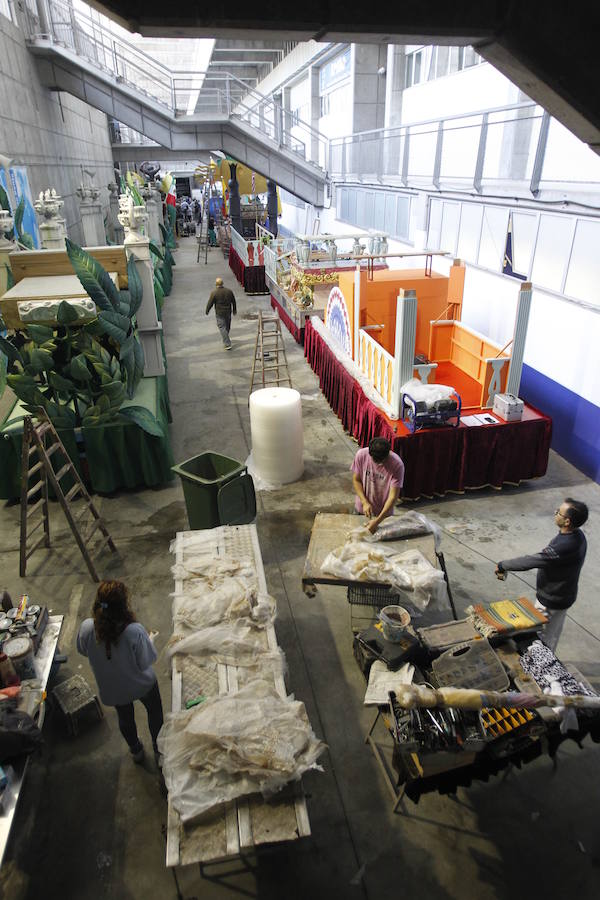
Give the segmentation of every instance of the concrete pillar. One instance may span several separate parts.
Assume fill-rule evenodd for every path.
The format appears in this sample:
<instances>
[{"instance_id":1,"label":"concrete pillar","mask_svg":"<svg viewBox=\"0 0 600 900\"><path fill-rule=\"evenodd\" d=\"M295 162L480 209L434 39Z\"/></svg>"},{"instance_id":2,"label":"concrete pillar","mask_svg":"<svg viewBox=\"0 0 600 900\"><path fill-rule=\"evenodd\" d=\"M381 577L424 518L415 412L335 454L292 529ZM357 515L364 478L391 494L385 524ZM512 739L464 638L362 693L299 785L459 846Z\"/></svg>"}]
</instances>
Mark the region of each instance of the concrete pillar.
<instances>
[{"instance_id":1,"label":"concrete pillar","mask_svg":"<svg viewBox=\"0 0 600 900\"><path fill-rule=\"evenodd\" d=\"M402 124L402 101L405 84L405 74L406 58L404 46L390 44L387 48L387 63L384 124L387 129Z\"/></svg>"},{"instance_id":2,"label":"concrete pillar","mask_svg":"<svg viewBox=\"0 0 600 900\"><path fill-rule=\"evenodd\" d=\"M143 294L141 306L136 314L138 333L144 352L145 359L144 374L148 376L157 376L165 373L161 336L162 326L158 319L154 287L154 273L149 246L149 238L143 233L147 228L147 213L144 207L134 207L129 196L122 196L119 201L120 207L119 219L125 230L125 238L124 242L128 259L133 259L142 284Z\"/></svg>"},{"instance_id":3,"label":"concrete pillar","mask_svg":"<svg viewBox=\"0 0 600 900\"><path fill-rule=\"evenodd\" d=\"M156 185L152 184L150 187L151 194L157 205L157 211L158 221L159 225L164 225L163 205L162 201L162 197L160 191ZM160 228L159 230L159 236L160 234Z\"/></svg>"},{"instance_id":4,"label":"concrete pillar","mask_svg":"<svg viewBox=\"0 0 600 900\"><path fill-rule=\"evenodd\" d=\"M316 132L318 132L320 116L320 67L312 65L309 69L309 102L310 106L309 123L314 131L311 135L310 143L307 148L308 152L308 158L312 161L328 166L328 160L319 160L319 142Z\"/></svg>"},{"instance_id":5,"label":"concrete pillar","mask_svg":"<svg viewBox=\"0 0 600 900\"><path fill-rule=\"evenodd\" d=\"M521 378L525 345L532 298L532 283L524 282L520 287L518 300L508 376L506 386L506 392L518 396Z\"/></svg>"},{"instance_id":6,"label":"concrete pillar","mask_svg":"<svg viewBox=\"0 0 600 900\"><path fill-rule=\"evenodd\" d=\"M229 192L229 206L232 226L241 236L242 232L241 211L241 203L239 191L239 184L237 180L237 163L230 163L230 181L228 182Z\"/></svg>"},{"instance_id":7,"label":"concrete pillar","mask_svg":"<svg viewBox=\"0 0 600 900\"><path fill-rule=\"evenodd\" d=\"M283 131L281 137L281 143L286 146L290 146L291 142L291 130L293 127L293 121L291 111L291 87L284 87L282 91L283 123Z\"/></svg>"},{"instance_id":8,"label":"concrete pillar","mask_svg":"<svg viewBox=\"0 0 600 900\"><path fill-rule=\"evenodd\" d=\"M267 183L267 209L268 219L267 226L269 231L276 237L278 233L278 210L277 187L274 181L268 180Z\"/></svg>"},{"instance_id":9,"label":"concrete pillar","mask_svg":"<svg viewBox=\"0 0 600 900\"><path fill-rule=\"evenodd\" d=\"M385 104L387 48L383 45L351 44L352 119L348 131L354 133L383 128L385 120ZM353 157L350 161L351 171L368 175L379 175L383 170L384 143L380 141L369 140L353 144L352 151ZM381 68L384 73L378 74Z\"/></svg>"}]
</instances>

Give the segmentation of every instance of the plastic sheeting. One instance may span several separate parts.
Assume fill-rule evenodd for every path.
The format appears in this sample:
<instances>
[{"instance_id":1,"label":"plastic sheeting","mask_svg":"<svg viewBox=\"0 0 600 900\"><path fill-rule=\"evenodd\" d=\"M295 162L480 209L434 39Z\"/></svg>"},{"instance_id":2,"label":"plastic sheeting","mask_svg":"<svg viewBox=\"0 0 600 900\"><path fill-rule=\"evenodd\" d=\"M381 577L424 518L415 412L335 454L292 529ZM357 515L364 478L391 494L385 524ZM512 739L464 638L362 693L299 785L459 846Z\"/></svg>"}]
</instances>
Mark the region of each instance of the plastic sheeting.
<instances>
[{"instance_id":1,"label":"plastic sheeting","mask_svg":"<svg viewBox=\"0 0 600 900\"><path fill-rule=\"evenodd\" d=\"M376 544L350 539L347 543L328 554L321 566L322 571L342 579L388 584L398 592L410 594L410 602L421 612L430 605L437 605L443 603L447 596L443 571L434 568L419 550L408 550L400 553L382 543Z\"/></svg>"},{"instance_id":2,"label":"plastic sheeting","mask_svg":"<svg viewBox=\"0 0 600 900\"><path fill-rule=\"evenodd\" d=\"M279 648L273 651L266 648L264 635L245 620L241 619L233 622L225 622L184 635L174 634L167 643L166 651L169 656L184 653L232 666L250 666L256 664L259 658L273 661L278 664L279 670L283 672L283 656Z\"/></svg>"},{"instance_id":3,"label":"plastic sheeting","mask_svg":"<svg viewBox=\"0 0 600 900\"><path fill-rule=\"evenodd\" d=\"M429 408L437 402L441 400L449 399L454 392L454 388L449 386L435 383L431 384L423 383L419 378L413 378L402 385L400 389L400 395L407 393L410 398L416 402L425 402Z\"/></svg>"},{"instance_id":4,"label":"plastic sheeting","mask_svg":"<svg viewBox=\"0 0 600 900\"><path fill-rule=\"evenodd\" d=\"M382 521L373 535L363 526L350 532L349 538L368 542L391 541L430 533L434 536L435 548L438 552L441 541L441 532L438 526L422 514L412 511L400 516L390 516Z\"/></svg>"},{"instance_id":5,"label":"plastic sheeting","mask_svg":"<svg viewBox=\"0 0 600 900\"><path fill-rule=\"evenodd\" d=\"M216 625L220 622L232 622L238 619L245 619L260 627L273 622L275 618L275 601L268 595L258 595L253 589L249 589L241 580L231 578L211 591L202 585L195 585L195 590L180 595L175 593L173 604L173 621L176 629L182 628L192 630L197 630Z\"/></svg>"},{"instance_id":6,"label":"plastic sheeting","mask_svg":"<svg viewBox=\"0 0 600 900\"><path fill-rule=\"evenodd\" d=\"M219 804L250 793L260 792L266 796L277 791L290 781L299 779L310 768L320 769L316 761L326 746L315 737L309 724L303 704L290 698L281 698L274 687L263 680L257 680L235 692L206 702L190 710L168 714L157 743L163 758L163 770L171 801L184 823L196 818Z\"/></svg>"}]
</instances>

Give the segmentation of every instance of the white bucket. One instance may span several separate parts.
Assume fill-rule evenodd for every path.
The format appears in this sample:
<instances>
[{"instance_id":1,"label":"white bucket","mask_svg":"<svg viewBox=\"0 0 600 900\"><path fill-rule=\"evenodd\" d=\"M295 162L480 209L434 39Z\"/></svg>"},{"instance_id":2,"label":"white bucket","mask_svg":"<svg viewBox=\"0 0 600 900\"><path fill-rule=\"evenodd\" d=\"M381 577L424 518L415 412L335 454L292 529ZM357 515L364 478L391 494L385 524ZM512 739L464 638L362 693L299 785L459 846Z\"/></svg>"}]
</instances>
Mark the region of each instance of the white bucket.
<instances>
[{"instance_id":1,"label":"white bucket","mask_svg":"<svg viewBox=\"0 0 600 900\"><path fill-rule=\"evenodd\" d=\"M406 627L410 624L411 618L407 610L400 606L396 605L390 605L381 609L379 615L379 619L382 624L383 635L385 639L391 642L398 642L401 640Z\"/></svg>"}]
</instances>

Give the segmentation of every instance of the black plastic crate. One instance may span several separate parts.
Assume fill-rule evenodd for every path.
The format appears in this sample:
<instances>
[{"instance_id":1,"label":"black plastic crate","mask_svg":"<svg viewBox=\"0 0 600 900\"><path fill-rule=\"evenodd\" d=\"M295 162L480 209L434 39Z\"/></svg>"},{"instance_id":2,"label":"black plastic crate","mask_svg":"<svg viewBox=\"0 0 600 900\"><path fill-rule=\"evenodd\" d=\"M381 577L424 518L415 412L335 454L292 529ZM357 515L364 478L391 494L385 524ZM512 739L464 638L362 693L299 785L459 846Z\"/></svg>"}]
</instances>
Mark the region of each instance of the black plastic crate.
<instances>
[{"instance_id":1,"label":"black plastic crate","mask_svg":"<svg viewBox=\"0 0 600 900\"><path fill-rule=\"evenodd\" d=\"M352 605L372 606L381 608L388 605L399 605L402 599L400 595L392 592L391 587L371 585L349 585L347 589L347 596L348 602Z\"/></svg>"}]
</instances>

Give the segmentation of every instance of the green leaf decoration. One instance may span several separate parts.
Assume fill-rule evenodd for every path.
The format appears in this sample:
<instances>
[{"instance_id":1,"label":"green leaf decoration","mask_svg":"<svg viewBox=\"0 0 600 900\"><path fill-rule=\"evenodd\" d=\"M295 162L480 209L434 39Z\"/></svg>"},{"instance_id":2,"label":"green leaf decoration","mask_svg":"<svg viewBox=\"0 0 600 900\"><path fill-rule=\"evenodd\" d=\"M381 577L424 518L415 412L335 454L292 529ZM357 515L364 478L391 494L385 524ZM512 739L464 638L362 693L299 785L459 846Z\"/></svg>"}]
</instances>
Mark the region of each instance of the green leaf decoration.
<instances>
[{"instance_id":1,"label":"green leaf decoration","mask_svg":"<svg viewBox=\"0 0 600 900\"><path fill-rule=\"evenodd\" d=\"M87 335L95 337L101 336L105 333L104 328L102 324L98 318L88 323L83 326L83 332Z\"/></svg>"},{"instance_id":2,"label":"green leaf decoration","mask_svg":"<svg viewBox=\"0 0 600 900\"><path fill-rule=\"evenodd\" d=\"M70 325L78 321L78 315L74 307L66 301L63 300L59 305L57 312L57 322L62 325Z\"/></svg>"},{"instance_id":3,"label":"green leaf decoration","mask_svg":"<svg viewBox=\"0 0 600 900\"><path fill-rule=\"evenodd\" d=\"M110 409L110 400L106 394L102 394L98 399L96 406L99 410L101 414L107 413Z\"/></svg>"},{"instance_id":4,"label":"green leaf decoration","mask_svg":"<svg viewBox=\"0 0 600 900\"><path fill-rule=\"evenodd\" d=\"M159 280L155 276L154 282L154 286L155 298L158 310L162 309L164 302L164 293L161 285Z\"/></svg>"},{"instance_id":5,"label":"green leaf decoration","mask_svg":"<svg viewBox=\"0 0 600 900\"><path fill-rule=\"evenodd\" d=\"M119 362L116 357L112 357L110 364L110 373L115 379L120 373L120 367Z\"/></svg>"},{"instance_id":6,"label":"green leaf decoration","mask_svg":"<svg viewBox=\"0 0 600 900\"><path fill-rule=\"evenodd\" d=\"M120 410L119 417L119 421L124 419L128 422L132 422L137 425L148 434L159 437L164 437L163 429L157 419L145 408L137 406L131 406Z\"/></svg>"},{"instance_id":7,"label":"green leaf decoration","mask_svg":"<svg viewBox=\"0 0 600 900\"><path fill-rule=\"evenodd\" d=\"M133 259L129 259L127 265L129 300L129 316L132 317L136 314L141 305L143 297L143 286L137 268Z\"/></svg>"},{"instance_id":8,"label":"green leaf decoration","mask_svg":"<svg viewBox=\"0 0 600 900\"><path fill-rule=\"evenodd\" d=\"M28 325L26 330L28 335L34 343L40 345L52 340L54 336L54 332L51 327L39 325Z\"/></svg>"},{"instance_id":9,"label":"green leaf decoration","mask_svg":"<svg viewBox=\"0 0 600 900\"><path fill-rule=\"evenodd\" d=\"M0 399L2 396L6 388L7 382L7 372L8 362L7 358L4 354L0 354Z\"/></svg>"},{"instance_id":10,"label":"green leaf decoration","mask_svg":"<svg viewBox=\"0 0 600 900\"><path fill-rule=\"evenodd\" d=\"M73 378L78 381L89 381L92 377L92 376L87 365L85 354L80 354L72 358L70 365L70 373Z\"/></svg>"},{"instance_id":11,"label":"green leaf decoration","mask_svg":"<svg viewBox=\"0 0 600 900\"><path fill-rule=\"evenodd\" d=\"M51 372L49 375L49 384L58 391L73 393L76 391L76 385L70 380L55 372Z\"/></svg>"},{"instance_id":12,"label":"green leaf decoration","mask_svg":"<svg viewBox=\"0 0 600 900\"><path fill-rule=\"evenodd\" d=\"M105 311L118 309L119 303L118 291L112 280L104 269L91 255L67 238L65 242L68 255L76 275L87 293L95 303L98 309Z\"/></svg>"},{"instance_id":13,"label":"green leaf decoration","mask_svg":"<svg viewBox=\"0 0 600 900\"><path fill-rule=\"evenodd\" d=\"M9 212L11 212L11 208L9 200L6 191L2 185L0 185L0 208Z\"/></svg>"},{"instance_id":14,"label":"green leaf decoration","mask_svg":"<svg viewBox=\"0 0 600 900\"><path fill-rule=\"evenodd\" d=\"M135 368L134 345L134 336L132 332L128 337L120 349L120 356L121 366L127 385L127 395L130 400L133 397L135 388Z\"/></svg>"},{"instance_id":15,"label":"green leaf decoration","mask_svg":"<svg viewBox=\"0 0 600 900\"><path fill-rule=\"evenodd\" d=\"M5 263L6 275L6 291L10 290L11 288L15 286L15 280L12 271L11 267Z\"/></svg>"},{"instance_id":16,"label":"green leaf decoration","mask_svg":"<svg viewBox=\"0 0 600 900\"><path fill-rule=\"evenodd\" d=\"M131 171L128 171L126 177L129 191L134 201L135 205L140 206L144 206L144 201L135 184Z\"/></svg>"},{"instance_id":17,"label":"green leaf decoration","mask_svg":"<svg viewBox=\"0 0 600 900\"><path fill-rule=\"evenodd\" d=\"M113 310L101 311L98 317L103 326L105 333L107 334L120 344L124 343L131 325L129 318ZM110 356L108 360L103 360L107 366L110 362Z\"/></svg>"},{"instance_id":18,"label":"green leaf decoration","mask_svg":"<svg viewBox=\"0 0 600 900\"><path fill-rule=\"evenodd\" d=\"M127 336L126 340L121 343L120 349L119 358L121 362L124 362L128 357L133 355L133 350L134 336L133 332Z\"/></svg>"},{"instance_id":19,"label":"green leaf decoration","mask_svg":"<svg viewBox=\"0 0 600 900\"><path fill-rule=\"evenodd\" d=\"M29 250L35 250L35 244L33 238L29 233L25 232L21 232L18 239L21 244Z\"/></svg>"},{"instance_id":20,"label":"green leaf decoration","mask_svg":"<svg viewBox=\"0 0 600 900\"><path fill-rule=\"evenodd\" d=\"M22 224L24 213L24 197L20 198L14 217L14 224L15 232L20 240L22 231Z\"/></svg>"},{"instance_id":21,"label":"green leaf decoration","mask_svg":"<svg viewBox=\"0 0 600 900\"><path fill-rule=\"evenodd\" d=\"M161 249L157 244L150 240L149 245L150 251L156 255L160 260L164 260L164 255Z\"/></svg>"},{"instance_id":22,"label":"green leaf decoration","mask_svg":"<svg viewBox=\"0 0 600 900\"><path fill-rule=\"evenodd\" d=\"M132 399L143 375L144 369L144 352L141 344L136 334L133 341L133 358L131 363L128 359L127 366L127 395L129 399Z\"/></svg>"},{"instance_id":23,"label":"green leaf decoration","mask_svg":"<svg viewBox=\"0 0 600 900\"><path fill-rule=\"evenodd\" d=\"M38 347L31 352L31 364L37 372L41 372L46 371L52 368L54 364L54 360L51 352L42 349Z\"/></svg>"},{"instance_id":24,"label":"green leaf decoration","mask_svg":"<svg viewBox=\"0 0 600 900\"><path fill-rule=\"evenodd\" d=\"M121 381L111 381L103 386L104 397L105 395L110 402L111 407L115 405L119 406L125 398L125 384Z\"/></svg>"},{"instance_id":25,"label":"green leaf decoration","mask_svg":"<svg viewBox=\"0 0 600 900\"><path fill-rule=\"evenodd\" d=\"M0 336L0 352L5 355L9 363L19 362L23 365L24 361L22 356L18 349L13 345L11 341L4 337Z\"/></svg>"}]
</instances>

